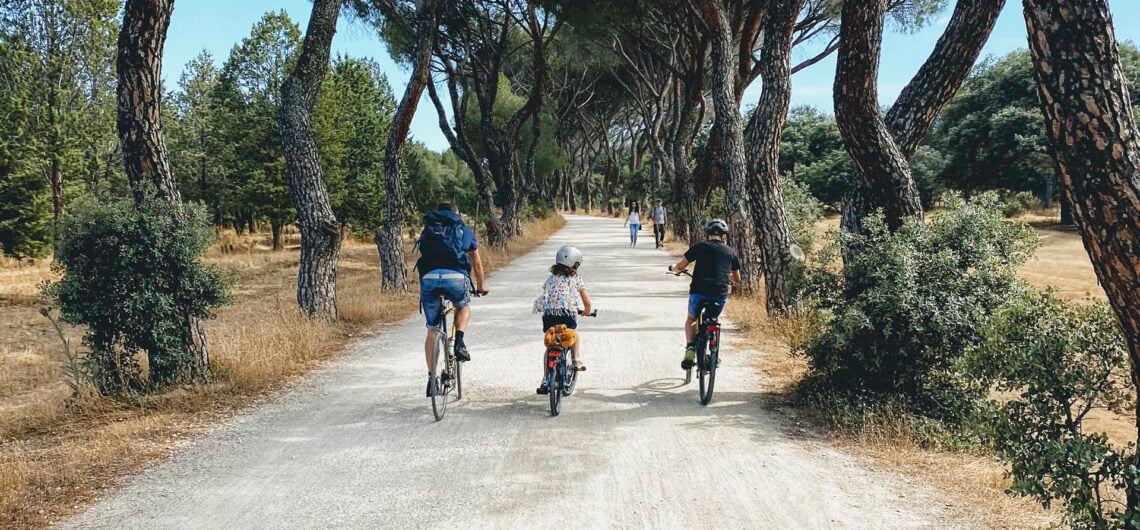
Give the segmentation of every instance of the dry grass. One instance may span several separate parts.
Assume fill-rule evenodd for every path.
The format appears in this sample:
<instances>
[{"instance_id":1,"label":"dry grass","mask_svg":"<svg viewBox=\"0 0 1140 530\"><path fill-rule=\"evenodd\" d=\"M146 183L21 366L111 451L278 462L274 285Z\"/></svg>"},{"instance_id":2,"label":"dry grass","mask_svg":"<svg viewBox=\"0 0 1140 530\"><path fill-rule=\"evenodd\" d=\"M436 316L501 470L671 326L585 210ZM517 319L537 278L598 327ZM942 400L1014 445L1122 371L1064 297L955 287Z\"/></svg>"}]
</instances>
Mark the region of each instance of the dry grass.
<instances>
[{"instance_id":1,"label":"dry grass","mask_svg":"<svg viewBox=\"0 0 1140 530\"><path fill-rule=\"evenodd\" d=\"M215 422L335 356L351 338L383 322L395 322L415 312L415 293L399 296L380 294L378 257L372 242L349 240L343 245L338 275L338 323L311 322L299 316L294 296L298 259L296 234L285 234L286 250L269 251L266 239L223 233L206 260L236 272L240 279L234 291L238 302L224 309L207 326L216 381L206 386L180 388L126 403L89 396L74 396L65 382L60 339L39 312L38 283L54 277L46 262L18 263L9 259L0 264L0 397L0 528L41 527L80 508L120 476L138 471L149 461L167 455L178 442L200 433ZM526 224L525 233L504 249L487 248L481 252L488 273L536 247L565 224L561 216ZM80 330L69 328L66 332L74 347L79 344ZM405 255L412 258L410 245Z\"/></svg>"}]
</instances>

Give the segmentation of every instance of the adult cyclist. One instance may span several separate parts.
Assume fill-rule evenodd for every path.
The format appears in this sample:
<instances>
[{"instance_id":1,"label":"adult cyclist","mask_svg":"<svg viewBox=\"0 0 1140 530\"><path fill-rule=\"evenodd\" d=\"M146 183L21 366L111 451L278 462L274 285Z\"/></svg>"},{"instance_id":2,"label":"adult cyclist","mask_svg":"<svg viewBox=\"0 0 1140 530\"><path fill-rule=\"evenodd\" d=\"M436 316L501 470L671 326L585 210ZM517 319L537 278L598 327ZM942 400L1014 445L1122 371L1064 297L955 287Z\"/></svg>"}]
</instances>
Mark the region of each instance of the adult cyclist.
<instances>
[{"instance_id":1,"label":"adult cyclist","mask_svg":"<svg viewBox=\"0 0 1140 530\"><path fill-rule=\"evenodd\" d=\"M707 222L705 229L707 240L690 247L685 253L682 259L673 266L671 270L678 271L685 270L692 261L696 263L692 276L685 326L686 346L681 368L687 370L693 368L695 357L695 342L700 305L708 300L716 303L706 311L706 318L716 318L725 306L729 292L729 283L740 285L741 279L739 258L734 250L725 243L728 227L724 220L714 218Z\"/></svg>"},{"instance_id":2,"label":"adult cyclist","mask_svg":"<svg viewBox=\"0 0 1140 530\"><path fill-rule=\"evenodd\" d=\"M455 307L454 328L454 352L457 360L461 362L470 361L470 356L464 340L464 334L470 318L469 295L472 274L477 291L484 294L490 291L485 279L477 242L473 231L465 225L455 208L449 203L441 203L436 210L423 215L424 227L418 243L421 255L417 261L416 267L420 274L420 303L424 313L428 330L424 343L425 359L429 372L427 395L431 398L431 379L430 374L433 348L436 338L435 328L441 315L441 296L448 299Z\"/></svg>"}]
</instances>

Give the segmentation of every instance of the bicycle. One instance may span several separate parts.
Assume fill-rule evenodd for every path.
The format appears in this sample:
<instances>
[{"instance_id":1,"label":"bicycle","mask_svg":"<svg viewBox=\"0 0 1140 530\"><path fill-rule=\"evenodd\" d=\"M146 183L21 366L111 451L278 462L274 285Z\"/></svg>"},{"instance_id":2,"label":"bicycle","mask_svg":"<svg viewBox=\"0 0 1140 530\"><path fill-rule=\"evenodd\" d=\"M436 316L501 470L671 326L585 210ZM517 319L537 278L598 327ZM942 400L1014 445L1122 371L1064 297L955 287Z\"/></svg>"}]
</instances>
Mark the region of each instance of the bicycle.
<instances>
[{"instance_id":1,"label":"bicycle","mask_svg":"<svg viewBox=\"0 0 1140 530\"><path fill-rule=\"evenodd\" d=\"M578 370L574 368L573 344L565 345L560 344L546 348L546 367L545 384L548 390L551 416L556 416L560 415L561 398L572 394L576 386ZM588 315L578 310L580 316L597 317L597 309Z\"/></svg>"},{"instance_id":2,"label":"bicycle","mask_svg":"<svg viewBox=\"0 0 1140 530\"><path fill-rule=\"evenodd\" d=\"M698 326L694 346L696 352L695 367L697 368L699 384L699 396L701 405L708 405L712 398L716 375L716 370L719 364L719 352L721 328L717 317L705 317L710 313L718 314L722 308L716 301L704 300L698 306ZM670 265L669 274L676 276L693 276L686 270L674 271ZM692 379L692 367L686 370L685 384L689 384Z\"/></svg>"},{"instance_id":3,"label":"bicycle","mask_svg":"<svg viewBox=\"0 0 1140 530\"><path fill-rule=\"evenodd\" d=\"M462 399L462 363L457 361L453 349L453 336L449 333L447 324L448 316L454 313L455 309L451 302L438 290L431 294L441 299L441 307L438 323L434 328L436 335L436 339L433 345L433 349L430 374L432 411L436 421L442 420L446 412L448 397L454 390L456 402ZM439 364L441 351L445 360L443 372L439 372ZM471 294L476 297L483 296L484 292L472 290Z\"/></svg>"}]
</instances>

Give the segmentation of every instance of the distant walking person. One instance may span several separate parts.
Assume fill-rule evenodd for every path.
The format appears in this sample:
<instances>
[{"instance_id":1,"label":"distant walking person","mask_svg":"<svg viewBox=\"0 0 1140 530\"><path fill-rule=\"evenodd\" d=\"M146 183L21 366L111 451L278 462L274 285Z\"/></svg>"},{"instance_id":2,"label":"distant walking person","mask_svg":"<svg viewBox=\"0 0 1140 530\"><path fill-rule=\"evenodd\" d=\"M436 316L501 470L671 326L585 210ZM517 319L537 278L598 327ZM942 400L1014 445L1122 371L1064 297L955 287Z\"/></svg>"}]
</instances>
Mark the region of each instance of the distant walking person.
<instances>
[{"instance_id":1,"label":"distant walking person","mask_svg":"<svg viewBox=\"0 0 1140 530\"><path fill-rule=\"evenodd\" d=\"M651 212L655 241L655 248L663 248L667 216L667 212L662 200L657 200L656 205Z\"/></svg>"},{"instance_id":2,"label":"distant walking person","mask_svg":"<svg viewBox=\"0 0 1140 530\"><path fill-rule=\"evenodd\" d=\"M641 227L640 212L640 208L638 202L634 202L630 205L628 217L624 225L628 225L630 232L630 246L632 247L636 246L638 233Z\"/></svg>"}]
</instances>

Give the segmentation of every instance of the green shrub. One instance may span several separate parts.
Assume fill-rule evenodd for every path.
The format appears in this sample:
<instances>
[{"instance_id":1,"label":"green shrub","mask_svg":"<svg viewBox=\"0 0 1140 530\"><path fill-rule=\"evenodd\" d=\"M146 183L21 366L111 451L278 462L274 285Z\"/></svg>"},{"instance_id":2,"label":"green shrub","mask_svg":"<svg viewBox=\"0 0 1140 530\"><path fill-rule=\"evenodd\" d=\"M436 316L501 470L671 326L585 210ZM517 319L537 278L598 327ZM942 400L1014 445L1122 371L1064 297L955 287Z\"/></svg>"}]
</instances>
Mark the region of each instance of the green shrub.
<instances>
[{"instance_id":1,"label":"green shrub","mask_svg":"<svg viewBox=\"0 0 1140 530\"><path fill-rule=\"evenodd\" d=\"M954 195L945 196L946 210L928 223L909 221L892 234L880 215L867 218L867 235L844 235L848 251L842 283L843 297L826 310L831 315L820 334L805 347L811 369L805 389L820 388L837 391L859 401L874 402L891 398L905 400L907 407L916 414L951 422L965 421L981 393L958 368L963 352L980 343L983 327L998 308L1025 287L1016 277L1017 268L1031 256L1037 241L1029 227L1004 220L995 194L986 194L968 202Z\"/></svg>"},{"instance_id":2,"label":"green shrub","mask_svg":"<svg viewBox=\"0 0 1140 530\"><path fill-rule=\"evenodd\" d=\"M985 341L968 356L970 371L995 385L996 390L1018 397L995 406L992 437L997 454L1011 465L1012 493L1036 497L1046 508L1055 500L1063 501L1071 527L1092 529L1123 528L1129 519L1134 529L1140 522L1140 508L1123 505L1125 489L1136 495L1140 480L1135 446L1121 448L1110 444L1104 433L1085 433L1083 421L1091 411L1101 408L1128 415L1132 388L1128 370L1128 351L1111 309L1104 302L1086 305L1067 304L1049 291L1021 296L999 312L984 332Z\"/></svg>"},{"instance_id":3,"label":"green shrub","mask_svg":"<svg viewBox=\"0 0 1140 530\"><path fill-rule=\"evenodd\" d=\"M553 210L550 204L545 201L539 200L530 202L524 207L523 214L524 219L546 219L553 215Z\"/></svg>"},{"instance_id":4,"label":"green shrub","mask_svg":"<svg viewBox=\"0 0 1140 530\"><path fill-rule=\"evenodd\" d=\"M1024 191L1016 193L1008 192L1001 193L1003 215L1007 217L1017 217L1029 211L1037 201L1036 196L1031 192Z\"/></svg>"},{"instance_id":5,"label":"green shrub","mask_svg":"<svg viewBox=\"0 0 1140 530\"><path fill-rule=\"evenodd\" d=\"M83 363L102 394L120 394L186 381L195 358L185 345L191 340L189 322L212 317L211 310L230 302L230 289L219 270L199 261L214 237L203 208L196 206L177 207L158 200L149 200L137 208L129 199L106 202L87 200L76 202L61 224L55 262L62 279L45 287L45 293L59 308L63 321L87 327L82 342L89 350ZM146 355L146 379L138 354Z\"/></svg>"},{"instance_id":6,"label":"green shrub","mask_svg":"<svg viewBox=\"0 0 1140 530\"><path fill-rule=\"evenodd\" d=\"M806 185L786 178L781 181L782 190L788 215L789 228L794 243L801 247L804 252L810 254L814 250L815 242L815 226L822 217L822 206L819 200L814 197Z\"/></svg>"}]
</instances>

